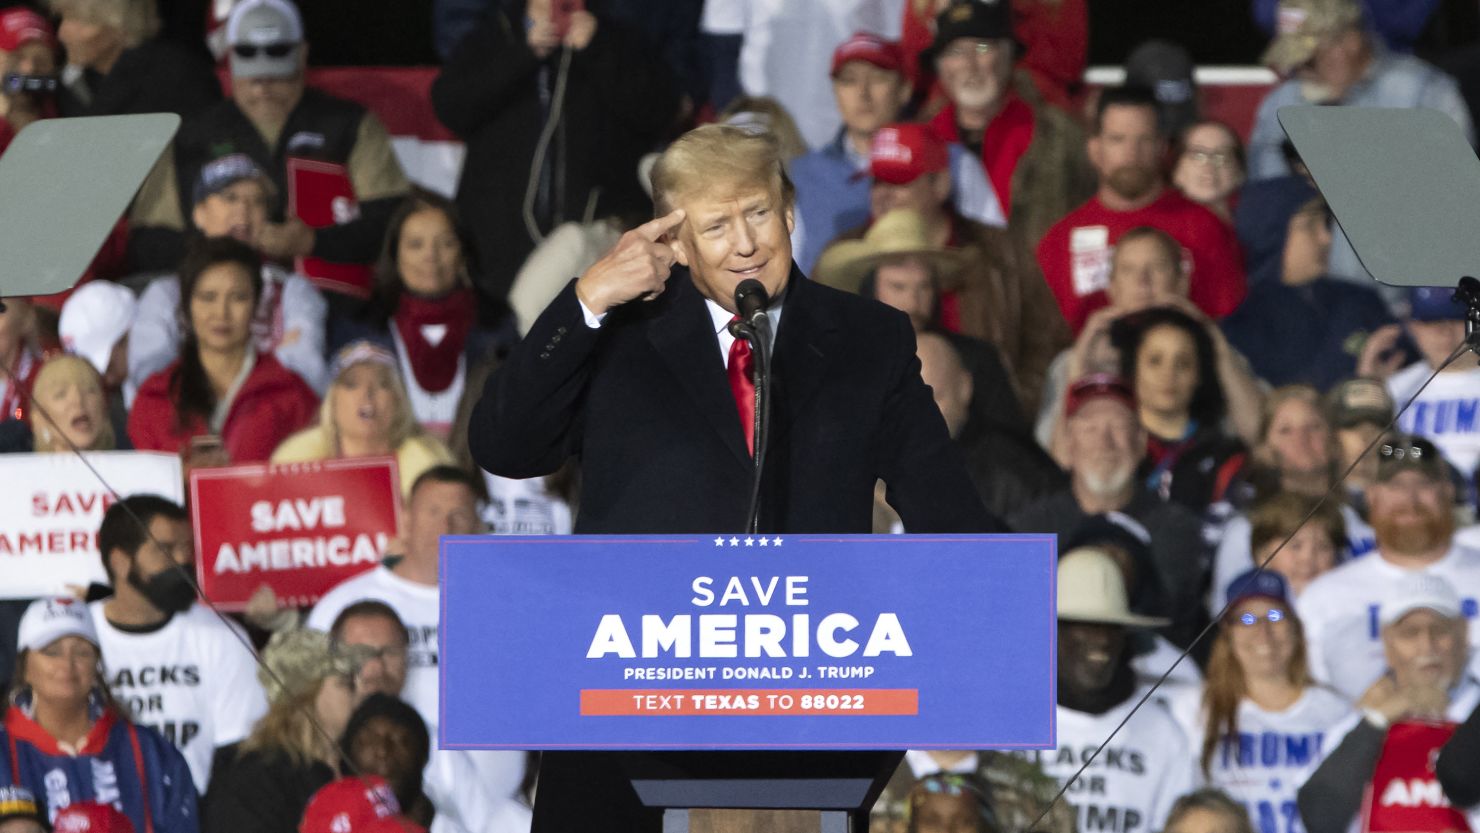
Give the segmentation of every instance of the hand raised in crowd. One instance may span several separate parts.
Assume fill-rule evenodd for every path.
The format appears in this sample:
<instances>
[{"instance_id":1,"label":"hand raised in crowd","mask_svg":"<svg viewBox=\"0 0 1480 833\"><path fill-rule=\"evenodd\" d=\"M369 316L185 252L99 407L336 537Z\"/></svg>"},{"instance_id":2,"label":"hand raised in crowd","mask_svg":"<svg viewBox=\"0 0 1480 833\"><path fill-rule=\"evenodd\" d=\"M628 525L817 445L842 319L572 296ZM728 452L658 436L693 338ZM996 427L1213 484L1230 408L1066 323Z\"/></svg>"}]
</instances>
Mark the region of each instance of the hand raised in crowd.
<instances>
[{"instance_id":1,"label":"hand raised in crowd","mask_svg":"<svg viewBox=\"0 0 1480 833\"><path fill-rule=\"evenodd\" d=\"M532 52L541 59L545 58L561 45L562 41L561 36L549 14L527 17L526 41Z\"/></svg>"},{"instance_id":2,"label":"hand raised in crowd","mask_svg":"<svg viewBox=\"0 0 1480 833\"><path fill-rule=\"evenodd\" d=\"M675 259L674 250L663 238L684 220L685 211L678 209L665 216L648 222L625 233L613 249L589 268L577 281L575 291L582 304L594 314L601 315L616 306L635 299L652 300L663 292Z\"/></svg>"},{"instance_id":3,"label":"hand raised in crowd","mask_svg":"<svg viewBox=\"0 0 1480 833\"><path fill-rule=\"evenodd\" d=\"M285 259L306 256L312 252L315 239L314 230L295 217L280 224L266 223L259 229L255 243L260 252L265 256L272 259Z\"/></svg>"},{"instance_id":4,"label":"hand raised in crowd","mask_svg":"<svg viewBox=\"0 0 1480 833\"><path fill-rule=\"evenodd\" d=\"M1437 687L1399 687L1391 675L1384 675L1369 688L1358 703L1359 709L1380 713L1390 724L1406 718L1442 718L1447 710L1448 694Z\"/></svg>"},{"instance_id":5,"label":"hand raised in crowd","mask_svg":"<svg viewBox=\"0 0 1480 833\"><path fill-rule=\"evenodd\" d=\"M571 14L567 32L563 40L563 44L576 51L580 51L586 48L592 40L597 30L597 21L595 16L585 11L576 11Z\"/></svg>"},{"instance_id":6,"label":"hand raised in crowd","mask_svg":"<svg viewBox=\"0 0 1480 833\"><path fill-rule=\"evenodd\" d=\"M1114 306L1107 306L1096 310L1088 315L1084 326L1071 349L1068 368L1068 378L1073 381L1095 372L1118 372L1117 359L1109 341L1110 328L1114 321L1127 314L1129 310Z\"/></svg>"},{"instance_id":7,"label":"hand raised in crowd","mask_svg":"<svg viewBox=\"0 0 1480 833\"><path fill-rule=\"evenodd\" d=\"M1379 328L1370 334L1363 344L1357 366L1357 376L1384 381L1402 368L1405 358L1402 351L1396 348L1402 335L1402 327L1398 324L1389 324Z\"/></svg>"}]
</instances>

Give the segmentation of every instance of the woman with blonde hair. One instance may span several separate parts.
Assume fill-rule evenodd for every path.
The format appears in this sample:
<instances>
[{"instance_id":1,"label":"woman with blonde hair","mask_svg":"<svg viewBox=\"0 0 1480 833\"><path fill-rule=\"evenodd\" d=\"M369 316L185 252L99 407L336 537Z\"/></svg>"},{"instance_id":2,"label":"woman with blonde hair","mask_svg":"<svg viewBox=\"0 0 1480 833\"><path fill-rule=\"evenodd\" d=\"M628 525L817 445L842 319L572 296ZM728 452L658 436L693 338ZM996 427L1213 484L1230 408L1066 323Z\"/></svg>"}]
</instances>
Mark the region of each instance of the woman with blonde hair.
<instances>
[{"instance_id":1,"label":"woman with blonde hair","mask_svg":"<svg viewBox=\"0 0 1480 833\"><path fill-rule=\"evenodd\" d=\"M171 112L186 117L221 99L221 88L207 59L159 37L160 20L155 0L50 0L51 10L61 18L57 34L68 55L69 67L79 70L63 74L65 86L59 100L62 116L129 114Z\"/></svg>"},{"instance_id":2,"label":"woman with blonde hair","mask_svg":"<svg viewBox=\"0 0 1480 833\"><path fill-rule=\"evenodd\" d=\"M54 818L62 808L82 802L103 801L118 807L139 833L196 833L200 829L194 780L181 753L157 731L135 723L109 693L100 643L93 618L85 604L69 597L39 599L28 606L18 625L16 673L0 720L0 785L22 786L44 801L43 813Z\"/></svg>"},{"instance_id":3,"label":"woman with blonde hair","mask_svg":"<svg viewBox=\"0 0 1480 833\"><path fill-rule=\"evenodd\" d=\"M245 740L218 753L210 789L202 814L202 828L217 833L295 833L311 795L340 775L339 741L358 702L354 681L356 672L367 655L362 647L334 645L326 633L296 628L274 634L263 653L258 677L268 693L269 709Z\"/></svg>"},{"instance_id":4,"label":"woman with blonde hair","mask_svg":"<svg viewBox=\"0 0 1480 833\"><path fill-rule=\"evenodd\" d=\"M1326 734L1352 714L1353 706L1330 689L1314 684L1308 668L1304 628L1294 611L1287 582L1276 572L1252 570L1238 577L1227 589L1227 606L1212 648L1199 709L1188 696L1173 705L1194 743L1199 771L1206 784L1224 791L1247 807L1255 820L1285 819L1285 809L1295 805L1297 787L1317 768L1327 747Z\"/></svg>"},{"instance_id":5,"label":"woman with blonde hair","mask_svg":"<svg viewBox=\"0 0 1480 833\"><path fill-rule=\"evenodd\" d=\"M1266 555L1291 533L1290 556L1281 555L1282 562L1293 564L1295 551L1324 548L1328 535L1334 534L1334 561L1362 555L1375 548L1375 533L1348 501L1332 500L1314 519L1319 527L1295 531L1315 503L1326 493L1338 478L1339 449L1320 393L1310 385L1298 384L1279 387L1266 396L1262 410L1258 436L1248 480L1253 485L1254 503L1246 512L1231 517L1224 527L1214 560L1214 588L1226 586L1235 576L1254 565L1260 551ZM1269 502L1279 506L1265 512L1265 528L1273 527L1272 538L1255 542L1255 515ZM1286 574L1297 596L1311 576L1307 566Z\"/></svg>"},{"instance_id":6,"label":"woman with blonde hair","mask_svg":"<svg viewBox=\"0 0 1480 833\"><path fill-rule=\"evenodd\" d=\"M40 408L33 408L28 414L35 450L39 453L65 453L73 450L92 451L114 450L117 446L115 431L109 418L107 397L101 377L87 360L73 355L57 355L47 360L36 375L32 393Z\"/></svg>"},{"instance_id":7,"label":"woman with blonde hair","mask_svg":"<svg viewBox=\"0 0 1480 833\"><path fill-rule=\"evenodd\" d=\"M335 357L331 371L332 382L321 405L318 424L290 436L273 453L269 461L276 464L341 458L395 456L403 496L407 494L419 475L433 466L453 463L453 457L444 444L424 431L415 418L393 353L369 341L358 341L343 347Z\"/></svg>"}]
</instances>

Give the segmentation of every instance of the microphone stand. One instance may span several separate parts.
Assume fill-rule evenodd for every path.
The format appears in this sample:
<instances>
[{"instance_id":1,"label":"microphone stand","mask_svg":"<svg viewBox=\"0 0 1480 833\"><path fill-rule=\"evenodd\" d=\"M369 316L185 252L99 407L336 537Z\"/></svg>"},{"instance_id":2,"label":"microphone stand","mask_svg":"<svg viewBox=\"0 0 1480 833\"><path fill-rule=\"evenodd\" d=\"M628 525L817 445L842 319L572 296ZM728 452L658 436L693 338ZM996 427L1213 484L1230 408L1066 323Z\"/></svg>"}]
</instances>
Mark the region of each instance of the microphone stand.
<instances>
[{"instance_id":1,"label":"microphone stand","mask_svg":"<svg viewBox=\"0 0 1480 833\"><path fill-rule=\"evenodd\" d=\"M732 334L749 342L755 362L755 395L752 443L754 451L753 480L746 527L748 533L759 533L759 500L770 426L772 330L769 317L763 312L752 317L750 321L739 321L732 326Z\"/></svg>"},{"instance_id":2,"label":"microphone stand","mask_svg":"<svg viewBox=\"0 0 1480 833\"><path fill-rule=\"evenodd\" d=\"M1453 299L1466 307L1465 330L1465 343L1471 351L1480 354L1480 281L1474 277L1466 276L1460 279Z\"/></svg>"}]
</instances>

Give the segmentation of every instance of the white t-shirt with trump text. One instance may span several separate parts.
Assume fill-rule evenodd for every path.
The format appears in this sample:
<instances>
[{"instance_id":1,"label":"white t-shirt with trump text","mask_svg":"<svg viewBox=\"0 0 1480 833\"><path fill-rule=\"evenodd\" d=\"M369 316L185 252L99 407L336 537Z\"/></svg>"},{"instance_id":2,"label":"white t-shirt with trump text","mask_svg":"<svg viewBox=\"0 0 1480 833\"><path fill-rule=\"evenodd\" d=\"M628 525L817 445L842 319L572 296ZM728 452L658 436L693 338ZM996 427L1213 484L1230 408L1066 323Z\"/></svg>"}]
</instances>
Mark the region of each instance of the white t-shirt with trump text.
<instances>
[{"instance_id":1,"label":"white t-shirt with trump text","mask_svg":"<svg viewBox=\"0 0 1480 833\"><path fill-rule=\"evenodd\" d=\"M1239 704L1236 734L1224 737L1214 750L1206 777L1201 771L1201 759L1207 724L1199 690L1178 693L1184 698L1173 709L1191 742L1192 758L1200 781L1222 790L1246 807L1256 833L1305 833L1296 802L1298 789L1336 746L1356 712L1351 702L1325 686L1311 686L1289 707L1281 711L1268 711L1247 698Z\"/></svg>"}]
</instances>

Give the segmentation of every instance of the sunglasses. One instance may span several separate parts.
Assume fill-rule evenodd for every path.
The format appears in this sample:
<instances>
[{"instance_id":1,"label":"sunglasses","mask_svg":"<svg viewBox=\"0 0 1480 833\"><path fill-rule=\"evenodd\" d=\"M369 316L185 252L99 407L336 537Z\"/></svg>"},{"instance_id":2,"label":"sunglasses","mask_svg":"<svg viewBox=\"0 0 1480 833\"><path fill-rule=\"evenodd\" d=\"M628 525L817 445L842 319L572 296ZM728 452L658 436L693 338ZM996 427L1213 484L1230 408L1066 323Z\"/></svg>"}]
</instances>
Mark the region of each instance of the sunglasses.
<instances>
[{"instance_id":1,"label":"sunglasses","mask_svg":"<svg viewBox=\"0 0 1480 833\"><path fill-rule=\"evenodd\" d=\"M1271 608L1262 616L1248 611L1231 619L1231 623L1248 627L1253 626L1263 620L1273 624L1277 624L1285 620L1287 615L1284 610L1277 608Z\"/></svg>"},{"instance_id":2,"label":"sunglasses","mask_svg":"<svg viewBox=\"0 0 1480 833\"><path fill-rule=\"evenodd\" d=\"M243 59L255 59L260 53L272 58L283 58L289 56L297 48L297 43L275 43L260 46L248 44L240 44L232 47L234 55Z\"/></svg>"}]
</instances>

